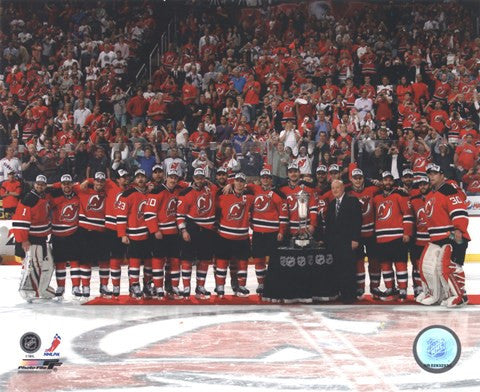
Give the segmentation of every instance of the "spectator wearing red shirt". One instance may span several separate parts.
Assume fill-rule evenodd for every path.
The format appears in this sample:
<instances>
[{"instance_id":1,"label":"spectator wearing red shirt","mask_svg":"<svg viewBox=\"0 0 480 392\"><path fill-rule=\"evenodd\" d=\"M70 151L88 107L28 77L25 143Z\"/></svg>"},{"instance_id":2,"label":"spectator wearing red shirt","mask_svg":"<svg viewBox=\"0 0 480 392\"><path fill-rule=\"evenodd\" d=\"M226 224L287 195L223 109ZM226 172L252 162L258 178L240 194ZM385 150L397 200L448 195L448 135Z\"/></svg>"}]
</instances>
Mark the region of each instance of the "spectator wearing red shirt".
<instances>
[{"instance_id":1,"label":"spectator wearing red shirt","mask_svg":"<svg viewBox=\"0 0 480 392\"><path fill-rule=\"evenodd\" d=\"M153 120L153 124L157 126L164 125L164 122L168 113L167 106L164 101L162 93L157 93L152 99L149 104L147 112L148 117Z\"/></svg>"},{"instance_id":2,"label":"spectator wearing red shirt","mask_svg":"<svg viewBox=\"0 0 480 392\"><path fill-rule=\"evenodd\" d=\"M132 117L132 126L136 126L141 123L145 125L145 115L147 111L148 105L148 101L143 97L143 93L141 89L138 89L136 95L129 100L126 107L127 111Z\"/></svg>"},{"instance_id":3,"label":"spectator wearing red shirt","mask_svg":"<svg viewBox=\"0 0 480 392\"><path fill-rule=\"evenodd\" d=\"M244 86L243 91L245 104L246 104L250 113L250 119L251 123L254 123L256 119L256 109L260 101L260 96L261 86L259 82L255 80L254 75L250 74L248 76L246 84Z\"/></svg>"},{"instance_id":4,"label":"spectator wearing red shirt","mask_svg":"<svg viewBox=\"0 0 480 392\"><path fill-rule=\"evenodd\" d=\"M449 119L448 115L446 111L442 109L442 103L436 100L434 108L431 108L430 103L428 104L426 110L429 115L430 119L430 126L436 130L439 134L443 134L445 130L446 123Z\"/></svg>"},{"instance_id":5,"label":"spectator wearing red shirt","mask_svg":"<svg viewBox=\"0 0 480 392\"><path fill-rule=\"evenodd\" d=\"M413 99L416 105L418 105L420 101L421 98L424 98L427 102L430 98L430 94L429 93L427 84L423 82L422 74L418 74L416 77L416 82L411 85L411 86L413 93Z\"/></svg>"},{"instance_id":6,"label":"spectator wearing red shirt","mask_svg":"<svg viewBox=\"0 0 480 392\"><path fill-rule=\"evenodd\" d=\"M476 194L480 193L480 172L478 164L477 164L465 174L462 179L463 183L464 183L464 187L468 193L472 193Z\"/></svg>"},{"instance_id":7,"label":"spectator wearing red shirt","mask_svg":"<svg viewBox=\"0 0 480 392\"><path fill-rule=\"evenodd\" d=\"M468 171L473 168L477 160L479 155L479 149L475 146L472 134L465 135L464 143L458 146L455 151L454 162L455 166L462 172Z\"/></svg>"},{"instance_id":8,"label":"spectator wearing red shirt","mask_svg":"<svg viewBox=\"0 0 480 392\"><path fill-rule=\"evenodd\" d=\"M192 83L191 78L187 77L184 84L182 88L182 100L184 105L188 105L195 102L198 96L198 89Z\"/></svg>"},{"instance_id":9,"label":"spectator wearing red shirt","mask_svg":"<svg viewBox=\"0 0 480 392\"><path fill-rule=\"evenodd\" d=\"M211 140L211 135L205 131L203 122L200 122L197 129L189 138L189 142L191 142L193 150L192 155L197 157L199 151L207 148Z\"/></svg>"},{"instance_id":10,"label":"spectator wearing red shirt","mask_svg":"<svg viewBox=\"0 0 480 392\"><path fill-rule=\"evenodd\" d=\"M15 171L9 172L6 180L1 183L0 190L0 196L3 200L3 208L5 213L9 214L13 214L18 204L22 189L21 183L15 177Z\"/></svg>"}]
</instances>

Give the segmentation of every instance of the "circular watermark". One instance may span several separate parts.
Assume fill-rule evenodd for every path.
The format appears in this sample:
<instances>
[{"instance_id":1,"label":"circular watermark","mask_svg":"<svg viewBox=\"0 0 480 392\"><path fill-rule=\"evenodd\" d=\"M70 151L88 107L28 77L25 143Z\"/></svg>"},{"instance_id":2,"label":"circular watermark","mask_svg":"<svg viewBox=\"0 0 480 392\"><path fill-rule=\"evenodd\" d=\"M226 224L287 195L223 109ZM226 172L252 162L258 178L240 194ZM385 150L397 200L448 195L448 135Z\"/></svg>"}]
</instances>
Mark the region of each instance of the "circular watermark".
<instances>
[{"instance_id":1,"label":"circular watermark","mask_svg":"<svg viewBox=\"0 0 480 392\"><path fill-rule=\"evenodd\" d=\"M461 345L458 336L450 329L441 325L433 325L422 330L415 339L413 346L413 352L415 360L422 369L432 373L443 373L453 368L459 360L461 353Z\"/></svg>"},{"instance_id":2,"label":"circular watermark","mask_svg":"<svg viewBox=\"0 0 480 392\"><path fill-rule=\"evenodd\" d=\"M37 334L33 332L27 332L21 337L20 341L20 345L23 351L30 354L37 352L41 346L41 340L38 334Z\"/></svg>"}]
</instances>

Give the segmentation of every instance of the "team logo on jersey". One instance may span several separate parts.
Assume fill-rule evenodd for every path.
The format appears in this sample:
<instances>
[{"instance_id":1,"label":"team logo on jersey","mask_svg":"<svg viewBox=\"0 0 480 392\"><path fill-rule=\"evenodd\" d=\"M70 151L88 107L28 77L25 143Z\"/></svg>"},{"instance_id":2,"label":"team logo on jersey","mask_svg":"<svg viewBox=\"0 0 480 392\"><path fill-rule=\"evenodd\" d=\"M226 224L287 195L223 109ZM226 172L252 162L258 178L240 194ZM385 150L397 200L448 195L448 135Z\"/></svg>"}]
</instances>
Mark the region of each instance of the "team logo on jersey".
<instances>
[{"instance_id":1,"label":"team logo on jersey","mask_svg":"<svg viewBox=\"0 0 480 392\"><path fill-rule=\"evenodd\" d=\"M435 200L436 199L432 198L427 201L426 201L424 209L426 217L429 218L431 218L433 214Z\"/></svg>"},{"instance_id":2,"label":"team logo on jersey","mask_svg":"<svg viewBox=\"0 0 480 392\"><path fill-rule=\"evenodd\" d=\"M422 208L419 208L416 214L417 220L417 226L419 227L423 227L427 226L427 218L424 207L420 207Z\"/></svg>"},{"instance_id":3,"label":"team logo on jersey","mask_svg":"<svg viewBox=\"0 0 480 392\"><path fill-rule=\"evenodd\" d=\"M298 206L298 201L295 195L288 195L287 197L287 201L289 209L289 211L293 212L297 210Z\"/></svg>"},{"instance_id":4,"label":"team logo on jersey","mask_svg":"<svg viewBox=\"0 0 480 392\"><path fill-rule=\"evenodd\" d=\"M386 220L390 218L392 214L392 208L393 204L392 201L388 200L379 204L379 205L377 209L377 219L380 220Z\"/></svg>"},{"instance_id":5,"label":"team logo on jersey","mask_svg":"<svg viewBox=\"0 0 480 392\"><path fill-rule=\"evenodd\" d=\"M202 194L197 200L197 210L200 215L208 213L211 210L212 206L212 198L207 194Z\"/></svg>"},{"instance_id":6,"label":"team logo on jersey","mask_svg":"<svg viewBox=\"0 0 480 392\"><path fill-rule=\"evenodd\" d=\"M367 215L370 211L371 207L370 202L370 196L364 196L358 199L361 205L362 215Z\"/></svg>"},{"instance_id":7,"label":"team logo on jersey","mask_svg":"<svg viewBox=\"0 0 480 392\"><path fill-rule=\"evenodd\" d=\"M266 195L260 195L256 197L254 203L254 210L257 212L262 212L267 210L270 205L270 197L269 197Z\"/></svg>"},{"instance_id":8,"label":"team logo on jersey","mask_svg":"<svg viewBox=\"0 0 480 392\"><path fill-rule=\"evenodd\" d=\"M92 195L89 199L87 203L87 210L94 211L99 211L103 209L104 207L104 198L99 195Z\"/></svg>"},{"instance_id":9,"label":"team logo on jersey","mask_svg":"<svg viewBox=\"0 0 480 392\"><path fill-rule=\"evenodd\" d=\"M144 219L144 213L145 207L147 202L144 200L138 205L137 212L137 217L140 221L140 219Z\"/></svg>"},{"instance_id":10,"label":"team logo on jersey","mask_svg":"<svg viewBox=\"0 0 480 392\"><path fill-rule=\"evenodd\" d=\"M438 115L434 117L434 121L439 122L440 122L443 117L440 115Z\"/></svg>"},{"instance_id":11,"label":"team logo on jersey","mask_svg":"<svg viewBox=\"0 0 480 392\"><path fill-rule=\"evenodd\" d=\"M232 205L229 209L228 213L227 218L231 220L240 220L243 218L245 210L245 204L244 202L240 202Z\"/></svg>"},{"instance_id":12,"label":"team logo on jersey","mask_svg":"<svg viewBox=\"0 0 480 392\"><path fill-rule=\"evenodd\" d=\"M415 159L413 166L416 168L424 166L425 163L425 159L423 158L419 158Z\"/></svg>"},{"instance_id":13,"label":"team logo on jersey","mask_svg":"<svg viewBox=\"0 0 480 392\"><path fill-rule=\"evenodd\" d=\"M177 206L176 199L174 198L172 198L168 203L166 210L166 216L176 216L176 204Z\"/></svg>"},{"instance_id":14,"label":"team logo on jersey","mask_svg":"<svg viewBox=\"0 0 480 392\"><path fill-rule=\"evenodd\" d=\"M115 208L118 208L120 200L122 193L123 192L120 192L116 195L114 203Z\"/></svg>"},{"instance_id":15,"label":"team logo on jersey","mask_svg":"<svg viewBox=\"0 0 480 392\"><path fill-rule=\"evenodd\" d=\"M75 221L78 215L78 205L76 204L69 204L65 206L64 206L61 212L60 219L61 221L66 222L71 222Z\"/></svg>"}]
</instances>

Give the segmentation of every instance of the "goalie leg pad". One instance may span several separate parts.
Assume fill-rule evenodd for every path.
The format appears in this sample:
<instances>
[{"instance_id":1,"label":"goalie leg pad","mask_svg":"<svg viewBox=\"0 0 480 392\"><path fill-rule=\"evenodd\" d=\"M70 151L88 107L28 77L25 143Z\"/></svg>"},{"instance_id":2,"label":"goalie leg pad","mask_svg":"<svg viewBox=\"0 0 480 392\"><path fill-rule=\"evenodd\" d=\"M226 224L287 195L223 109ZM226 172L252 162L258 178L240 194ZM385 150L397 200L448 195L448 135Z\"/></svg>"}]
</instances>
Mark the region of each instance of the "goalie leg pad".
<instances>
[{"instance_id":1,"label":"goalie leg pad","mask_svg":"<svg viewBox=\"0 0 480 392\"><path fill-rule=\"evenodd\" d=\"M31 249L33 258L36 264L38 264L40 272L39 273L38 290L41 298L55 298L55 291L50 285L51 279L55 269L51 252L49 245L48 244L44 247L41 245L31 245Z\"/></svg>"},{"instance_id":2,"label":"goalie leg pad","mask_svg":"<svg viewBox=\"0 0 480 392\"><path fill-rule=\"evenodd\" d=\"M445 298L443 285L440 278L441 276L441 271L440 267L441 263L441 247L430 243L425 248L420 258L419 265L419 270L423 285L424 290L423 293L416 297L416 301L425 305L432 305L437 304Z\"/></svg>"},{"instance_id":3,"label":"goalie leg pad","mask_svg":"<svg viewBox=\"0 0 480 392\"><path fill-rule=\"evenodd\" d=\"M453 250L452 245L447 244L442 248L446 248L442 260L442 276L445 283L444 283L447 289L448 297L443 303L448 307L452 307L464 305L468 302L465 290L465 275L462 266L452 261L451 257Z\"/></svg>"}]
</instances>

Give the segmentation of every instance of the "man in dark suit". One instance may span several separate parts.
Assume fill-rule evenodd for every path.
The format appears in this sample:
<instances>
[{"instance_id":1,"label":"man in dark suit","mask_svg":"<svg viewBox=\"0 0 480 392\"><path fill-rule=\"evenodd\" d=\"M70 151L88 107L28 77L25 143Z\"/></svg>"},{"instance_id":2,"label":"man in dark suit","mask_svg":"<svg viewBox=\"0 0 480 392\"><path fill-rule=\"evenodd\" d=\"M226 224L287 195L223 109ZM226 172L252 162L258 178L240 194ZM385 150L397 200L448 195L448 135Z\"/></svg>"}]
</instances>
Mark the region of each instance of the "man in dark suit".
<instances>
[{"instance_id":1,"label":"man in dark suit","mask_svg":"<svg viewBox=\"0 0 480 392\"><path fill-rule=\"evenodd\" d=\"M358 248L361 235L362 214L360 203L357 198L350 196L345 193L345 187L342 181L338 180L334 180L331 185L332 194L335 198L329 203L326 221L326 239L328 251L332 253L334 261L335 271L335 275L340 293L340 298L343 303L354 303L356 296L356 261L355 250Z\"/></svg>"}]
</instances>

